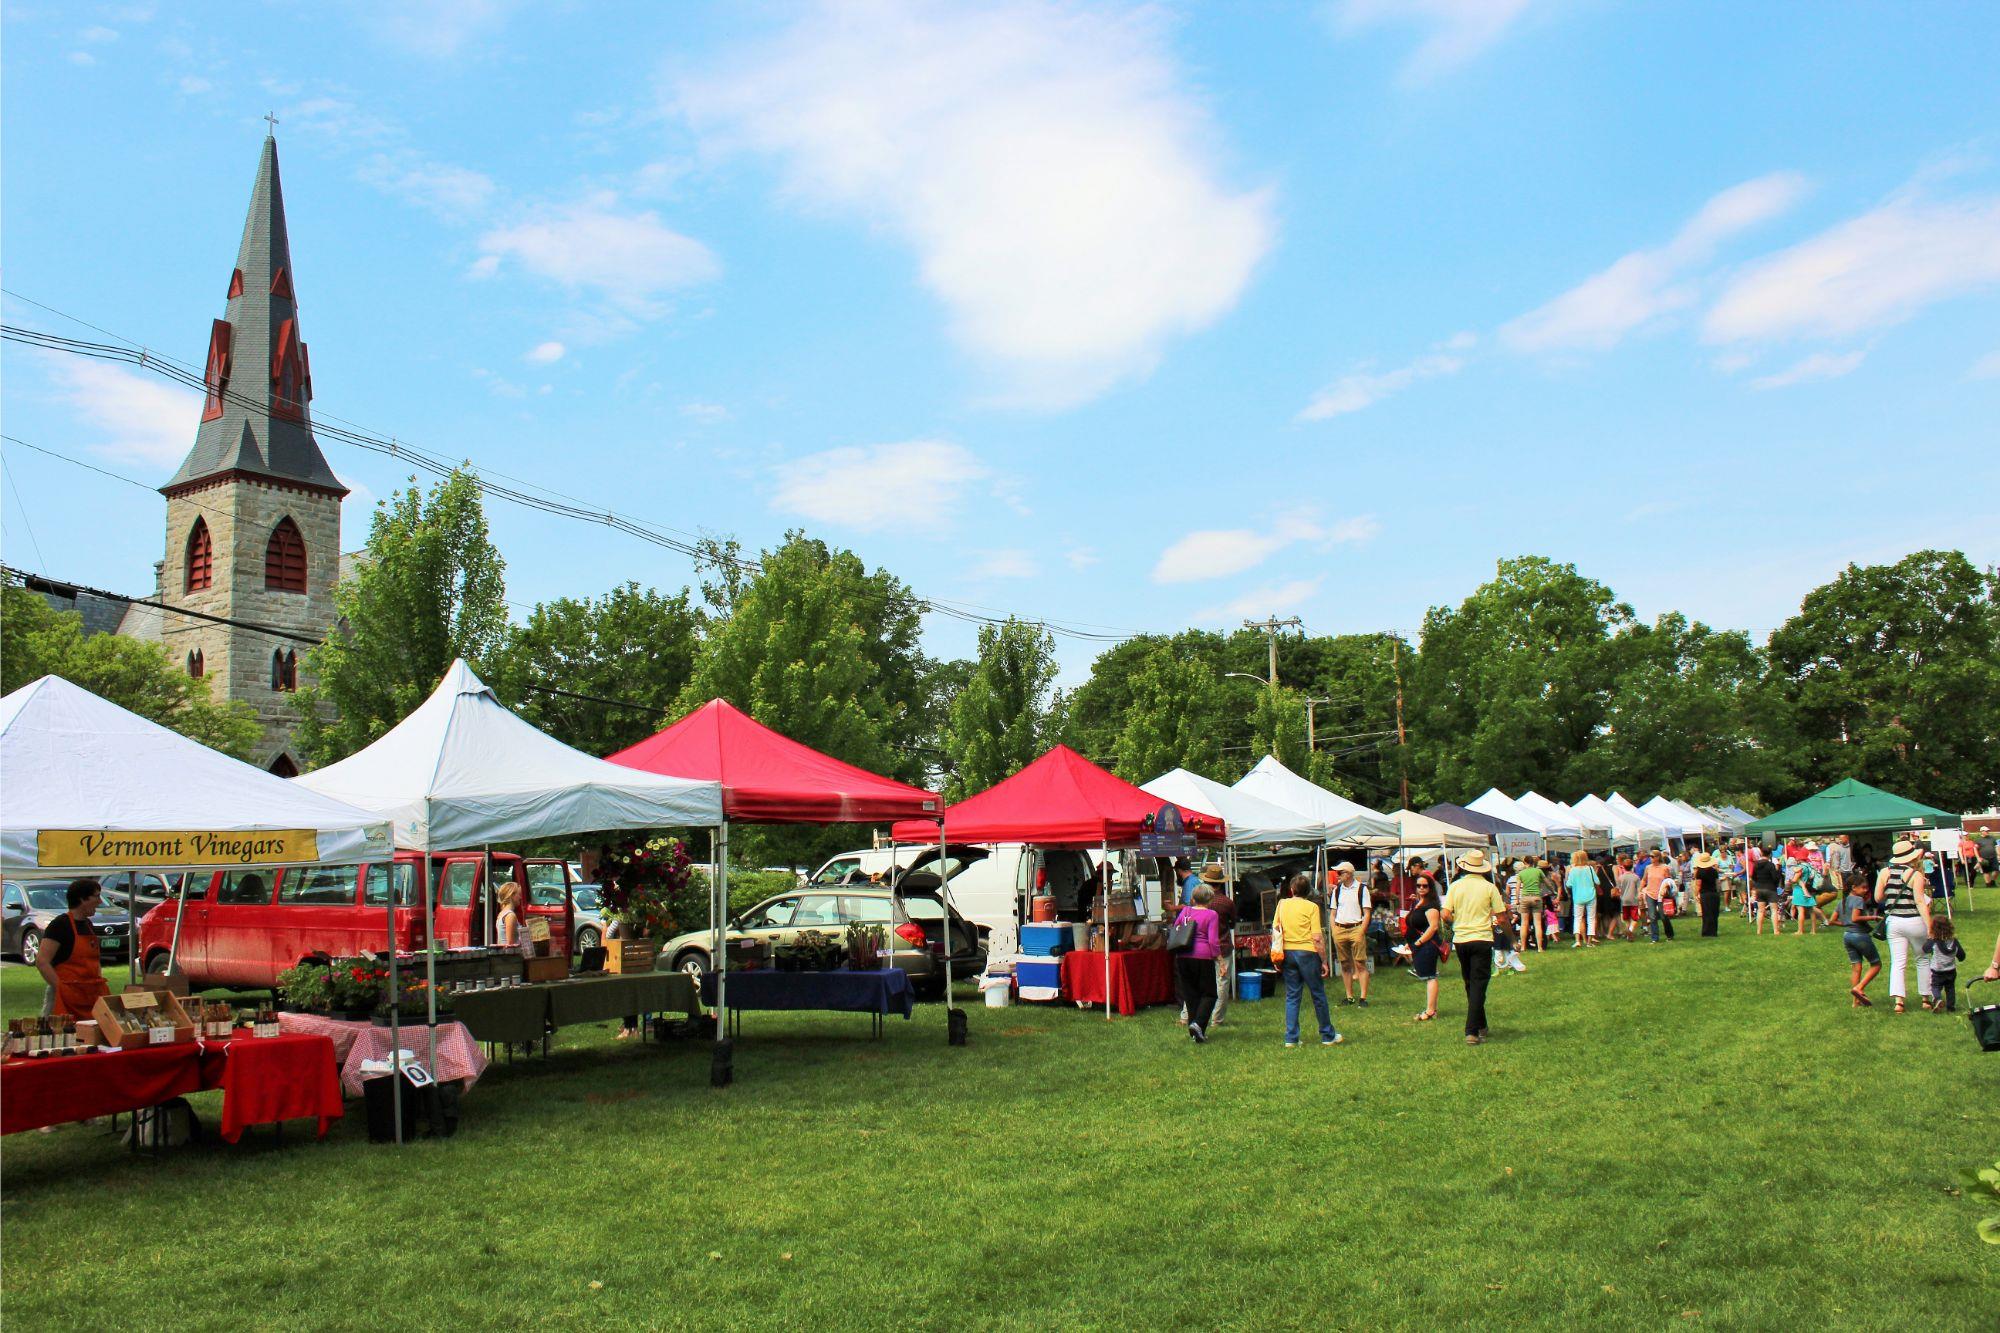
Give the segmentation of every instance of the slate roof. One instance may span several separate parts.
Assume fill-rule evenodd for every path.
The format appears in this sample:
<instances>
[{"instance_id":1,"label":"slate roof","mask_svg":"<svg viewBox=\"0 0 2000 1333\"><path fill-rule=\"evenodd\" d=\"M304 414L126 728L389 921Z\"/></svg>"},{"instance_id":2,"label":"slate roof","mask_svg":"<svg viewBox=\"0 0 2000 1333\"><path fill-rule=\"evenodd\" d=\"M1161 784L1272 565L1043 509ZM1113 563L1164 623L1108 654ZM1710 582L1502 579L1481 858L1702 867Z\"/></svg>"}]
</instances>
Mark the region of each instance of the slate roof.
<instances>
[{"instance_id":1,"label":"slate roof","mask_svg":"<svg viewBox=\"0 0 2000 1333\"><path fill-rule=\"evenodd\" d=\"M311 431L309 409L296 421L271 413L273 353L285 320L293 320L297 337L296 273L292 270L275 139L265 138L235 269L242 274L241 291L229 297L224 318L233 330L232 367L222 414L199 424L195 445L164 491L170 493L189 484L232 471L309 485L346 495L346 490L325 460Z\"/></svg>"}]
</instances>

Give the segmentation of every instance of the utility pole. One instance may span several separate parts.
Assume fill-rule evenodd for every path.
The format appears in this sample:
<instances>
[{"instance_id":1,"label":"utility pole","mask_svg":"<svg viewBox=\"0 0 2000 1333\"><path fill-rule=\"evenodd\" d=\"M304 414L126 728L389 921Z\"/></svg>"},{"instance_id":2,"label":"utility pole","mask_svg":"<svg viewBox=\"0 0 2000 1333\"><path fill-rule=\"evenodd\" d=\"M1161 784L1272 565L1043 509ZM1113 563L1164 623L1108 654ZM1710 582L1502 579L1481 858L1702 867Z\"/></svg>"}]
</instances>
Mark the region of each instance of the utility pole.
<instances>
[{"instance_id":1,"label":"utility pole","mask_svg":"<svg viewBox=\"0 0 2000 1333\"><path fill-rule=\"evenodd\" d=\"M1407 769L1406 736L1404 725L1404 690L1400 667L1400 638L1392 635L1392 667L1396 682L1396 731L1399 759L1401 809L1409 809L1409 787Z\"/></svg>"},{"instance_id":2,"label":"utility pole","mask_svg":"<svg viewBox=\"0 0 2000 1333\"><path fill-rule=\"evenodd\" d=\"M1330 698L1315 698L1309 697L1304 701L1308 711L1308 751L1309 755L1315 750L1315 709L1316 705L1333 702Z\"/></svg>"},{"instance_id":3,"label":"utility pole","mask_svg":"<svg viewBox=\"0 0 2000 1333\"><path fill-rule=\"evenodd\" d=\"M1278 687L1278 631L1282 628L1303 626L1300 618L1294 616L1282 620L1274 617L1261 621L1243 621L1244 628L1265 631L1269 639L1269 664L1268 685L1274 692Z\"/></svg>"}]
</instances>

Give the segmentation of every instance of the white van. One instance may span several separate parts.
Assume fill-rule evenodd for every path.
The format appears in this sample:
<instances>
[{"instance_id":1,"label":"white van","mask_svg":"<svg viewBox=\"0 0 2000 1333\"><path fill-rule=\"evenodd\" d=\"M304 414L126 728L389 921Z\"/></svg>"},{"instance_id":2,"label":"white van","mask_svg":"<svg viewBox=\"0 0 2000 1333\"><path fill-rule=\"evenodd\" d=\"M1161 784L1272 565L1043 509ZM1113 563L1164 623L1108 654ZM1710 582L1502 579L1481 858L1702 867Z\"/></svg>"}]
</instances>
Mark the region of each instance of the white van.
<instances>
[{"instance_id":1,"label":"white van","mask_svg":"<svg viewBox=\"0 0 2000 1333\"><path fill-rule=\"evenodd\" d=\"M987 932L997 931L1011 938L1022 900L1034 890L1036 869L1047 871L1047 892L1054 894L1058 911L1075 911L1097 860L1095 852L1067 850L1041 850L1021 843L990 845L948 844L946 874L953 908ZM875 874L890 880L900 864L900 875L915 877L913 883L934 885L939 848L906 845L897 849L865 849L832 856L810 879L813 886L865 881Z\"/></svg>"}]
</instances>

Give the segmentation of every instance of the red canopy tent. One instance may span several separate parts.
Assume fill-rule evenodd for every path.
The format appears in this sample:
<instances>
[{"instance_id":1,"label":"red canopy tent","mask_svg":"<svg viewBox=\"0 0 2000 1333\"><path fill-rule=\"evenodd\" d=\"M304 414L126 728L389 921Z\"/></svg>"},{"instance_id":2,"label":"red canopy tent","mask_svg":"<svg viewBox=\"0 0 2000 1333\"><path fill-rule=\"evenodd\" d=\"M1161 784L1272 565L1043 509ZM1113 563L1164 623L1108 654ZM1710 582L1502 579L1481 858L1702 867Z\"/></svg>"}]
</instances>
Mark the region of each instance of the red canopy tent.
<instances>
[{"instance_id":1,"label":"red canopy tent","mask_svg":"<svg viewBox=\"0 0 2000 1333\"><path fill-rule=\"evenodd\" d=\"M656 773L721 783L724 820L718 829L711 897L712 943L711 964L717 978L717 1044L722 1052L727 1015L726 987L727 849L728 822L824 824L910 819L924 832L915 842L937 839L944 802L940 796L841 761L767 727L725 700L715 699L646 740L606 757L609 762ZM949 928L947 924L945 1002L954 1034L963 1017L952 1012ZM720 1053L712 1082L727 1082L726 1057ZM949 888L940 886L948 917L950 910Z\"/></svg>"},{"instance_id":2,"label":"red canopy tent","mask_svg":"<svg viewBox=\"0 0 2000 1333\"><path fill-rule=\"evenodd\" d=\"M1058 745L1011 777L945 810L946 840L961 843L1019 842L1048 847L1133 847L1165 802L1103 769L1067 746ZM1215 817L1177 806L1186 825L1203 842L1222 842L1225 828ZM892 835L899 841L914 841L931 831L928 825L909 820L894 827Z\"/></svg>"},{"instance_id":3,"label":"red canopy tent","mask_svg":"<svg viewBox=\"0 0 2000 1333\"><path fill-rule=\"evenodd\" d=\"M939 795L873 773L820 752L767 727L720 698L704 705L650 738L607 757L610 762L661 774L720 782L726 819L744 822L821 824L923 818L924 840L928 842L943 804Z\"/></svg>"},{"instance_id":4,"label":"red canopy tent","mask_svg":"<svg viewBox=\"0 0 2000 1333\"><path fill-rule=\"evenodd\" d=\"M948 842L971 843L1021 842L1041 846L1098 847L1106 856L1112 847L1134 847L1166 802L1102 768L1066 746L1058 745L1010 778L945 810L942 838ZM1200 841L1221 843L1227 832L1222 820L1175 805L1186 828ZM898 841L915 841L932 827L918 820L896 824L891 835ZM1104 955L1107 1020L1111 1009L1111 959L1108 944ZM1109 930L1109 897L1106 893L1106 926Z\"/></svg>"}]
</instances>

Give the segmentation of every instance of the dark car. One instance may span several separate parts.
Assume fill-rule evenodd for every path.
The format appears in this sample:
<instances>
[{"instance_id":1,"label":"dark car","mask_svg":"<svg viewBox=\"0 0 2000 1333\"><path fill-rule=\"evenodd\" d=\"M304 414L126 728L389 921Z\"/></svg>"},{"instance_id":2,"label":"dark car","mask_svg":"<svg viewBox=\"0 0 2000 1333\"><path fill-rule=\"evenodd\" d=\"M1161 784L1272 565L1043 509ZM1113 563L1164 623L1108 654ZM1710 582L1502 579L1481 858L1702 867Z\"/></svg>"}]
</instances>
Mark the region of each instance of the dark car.
<instances>
[{"instance_id":1,"label":"dark car","mask_svg":"<svg viewBox=\"0 0 2000 1333\"><path fill-rule=\"evenodd\" d=\"M4 915L0 917L0 952L21 958L23 962L33 964L39 955L42 940L49 924L68 910L67 889L72 880L5 880L4 885ZM123 963L128 955L129 917L107 897L91 921L103 961Z\"/></svg>"}]
</instances>

